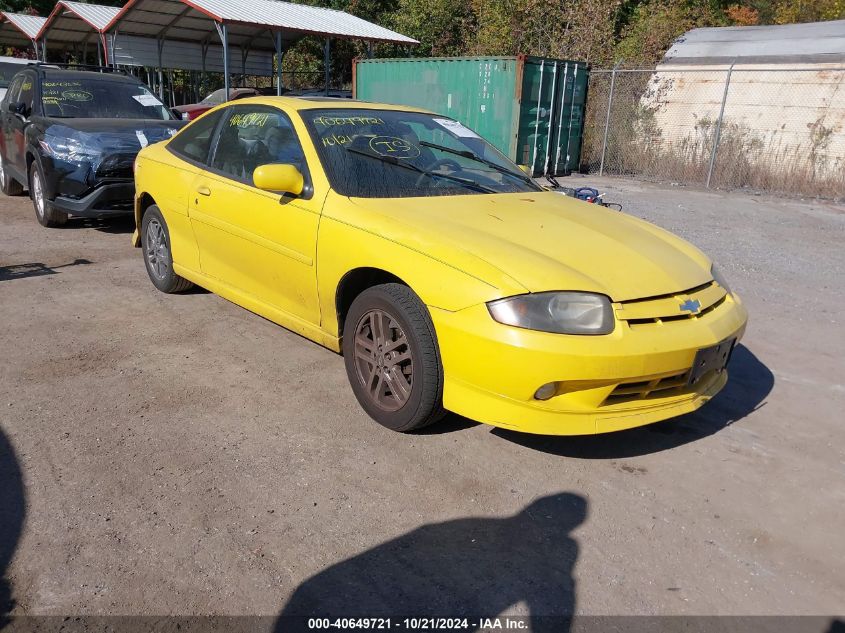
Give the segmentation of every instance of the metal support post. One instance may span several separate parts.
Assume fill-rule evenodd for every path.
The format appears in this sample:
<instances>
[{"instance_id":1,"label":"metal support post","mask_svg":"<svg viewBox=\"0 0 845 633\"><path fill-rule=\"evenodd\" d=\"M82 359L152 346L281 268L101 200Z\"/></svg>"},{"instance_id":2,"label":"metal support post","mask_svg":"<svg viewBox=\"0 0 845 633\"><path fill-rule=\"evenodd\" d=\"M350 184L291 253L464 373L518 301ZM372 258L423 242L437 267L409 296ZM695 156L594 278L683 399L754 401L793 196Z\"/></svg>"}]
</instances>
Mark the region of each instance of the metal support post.
<instances>
[{"instance_id":1,"label":"metal support post","mask_svg":"<svg viewBox=\"0 0 845 633\"><path fill-rule=\"evenodd\" d=\"M330 46L331 40L328 38L326 38L324 46L324 61L325 83L325 94L327 97L329 93L330 83Z\"/></svg>"},{"instance_id":2,"label":"metal support post","mask_svg":"<svg viewBox=\"0 0 845 633\"><path fill-rule=\"evenodd\" d=\"M609 127L614 95L616 77L618 68L622 62L620 59L614 66L612 71L606 116L601 156L600 163L599 176L603 175L608 139Z\"/></svg>"},{"instance_id":3,"label":"metal support post","mask_svg":"<svg viewBox=\"0 0 845 633\"><path fill-rule=\"evenodd\" d=\"M718 119L716 125L715 135L706 182L706 188L710 188L713 173L720 139L725 107L729 89L732 72L734 65L732 63L727 72L722 100Z\"/></svg>"},{"instance_id":4,"label":"metal support post","mask_svg":"<svg viewBox=\"0 0 845 633\"><path fill-rule=\"evenodd\" d=\"M222 43L223 53L224 79L224 86L226 98L227 102L230 97L230 81L229 58L228 33L227 25L224 23L222 24L215 22L215 27L216 27Z\"/></svg>"}]
</instances>

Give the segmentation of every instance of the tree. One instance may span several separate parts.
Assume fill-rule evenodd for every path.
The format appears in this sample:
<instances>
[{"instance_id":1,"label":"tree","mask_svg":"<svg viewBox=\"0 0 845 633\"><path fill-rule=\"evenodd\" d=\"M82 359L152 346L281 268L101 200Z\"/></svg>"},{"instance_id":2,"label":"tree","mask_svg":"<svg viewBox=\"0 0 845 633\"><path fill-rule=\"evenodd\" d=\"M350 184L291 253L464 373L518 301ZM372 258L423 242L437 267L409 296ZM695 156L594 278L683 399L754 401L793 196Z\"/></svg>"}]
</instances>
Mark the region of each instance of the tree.
<instances>
[{"instance_id":1,"label":"tree","mask_svg":"<svg viewBox=\"0 0 845 633\"><path fill-rule=\"evenodd\" d=\"M778 3L775 13L775 22L779 24L833 20L845 18L845 0L782 0Z\"/></svg>"},{"instance_id":2,"label":"tree","mask_svg":"<svg viewBox=\"0 0 845 633\"><path fill-rule=\"evenodd\" d=\"M637 6L632 12L629 23L623 27L620 40L616 48L616 57L630 64L650 65L659 61L677 38L690 29L698 27L721 26L726 23L724 12L707 3L679 0L648 0Z\"/></svg>"},{"instance_id":3,"label":"tree","mask_svg":"<svg viewBox=\"0 0 845 633\"><path fill-rule=\"evenodd\" d=\"M738 26L751 26L759 24L760 20L759 11L752 7L740 5L731 5L724 11L731 24Z\"/></svg>"}]
</instances>

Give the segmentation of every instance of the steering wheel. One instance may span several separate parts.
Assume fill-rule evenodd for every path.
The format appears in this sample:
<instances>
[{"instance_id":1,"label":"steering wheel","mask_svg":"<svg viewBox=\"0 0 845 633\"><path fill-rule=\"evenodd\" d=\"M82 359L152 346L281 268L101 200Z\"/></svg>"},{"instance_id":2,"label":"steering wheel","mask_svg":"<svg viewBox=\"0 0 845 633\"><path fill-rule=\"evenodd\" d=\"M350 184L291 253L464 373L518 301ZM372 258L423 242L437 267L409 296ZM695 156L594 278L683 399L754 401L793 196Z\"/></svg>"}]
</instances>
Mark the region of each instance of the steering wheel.
<instances>
[{"instance_id":1,"label":"steering wheel","mask_svg":"<svg viewBox=\"0 0 845 633\"><path fill-rule=\"evenodd\" d=\"M426 172L432 172L440 167L449 167L452 172L462 171L461 165L454 160L449 158L437 159L430 165L426 167ZM430 177L425 174L420 174L415 184L415 187L419 187L425 179Z\"/></svg>"}]
</instances>

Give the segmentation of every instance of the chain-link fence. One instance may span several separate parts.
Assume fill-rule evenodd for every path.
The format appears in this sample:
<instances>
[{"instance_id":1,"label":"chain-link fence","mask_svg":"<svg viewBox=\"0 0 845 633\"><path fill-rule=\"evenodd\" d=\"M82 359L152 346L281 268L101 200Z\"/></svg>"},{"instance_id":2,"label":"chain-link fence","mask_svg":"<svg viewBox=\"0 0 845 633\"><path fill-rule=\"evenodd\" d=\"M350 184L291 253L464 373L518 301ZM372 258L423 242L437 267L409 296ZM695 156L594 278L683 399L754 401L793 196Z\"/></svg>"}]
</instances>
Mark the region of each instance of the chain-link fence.
<instances>
[{"instance_id":1,"label":"chain-link fence","mask_svg":"<svg viewBox=\"0 0 845 633\"><path fill-rule=\"evenodd\" d=\"M845 199L845 68L829 65L810 68L748 67L725 67L592 70L582 163L593 173L630 176L723 188L743 188Z\"/></svg>"}]
</instances>

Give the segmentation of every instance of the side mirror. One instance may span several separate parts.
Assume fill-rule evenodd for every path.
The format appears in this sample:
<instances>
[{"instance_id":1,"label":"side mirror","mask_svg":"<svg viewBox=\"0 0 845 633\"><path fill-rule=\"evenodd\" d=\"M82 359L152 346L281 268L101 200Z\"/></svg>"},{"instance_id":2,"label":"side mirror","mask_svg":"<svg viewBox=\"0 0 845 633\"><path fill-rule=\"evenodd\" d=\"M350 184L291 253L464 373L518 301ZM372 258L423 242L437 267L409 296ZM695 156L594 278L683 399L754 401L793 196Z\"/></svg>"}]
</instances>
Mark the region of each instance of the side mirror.
<instances>
[{"instance_id":1,"label":"side mirror","mask_svg":"<svg viewBox=\"0 0 845 633\"><path fill-rule=\"evenodd\" d=\"M302 174L294 165L288 164L268 164L257 167L254 171L253 176L254 185L258 188L266 191L288 193L298 197L302 192L304 188L304 178Z\"/></svg>"},{"instance_id":2,"label":"side mirror","mask_svg":"<svg viewBox=\"0 0 845 633\"><path fill-rule=\"evenodd\" d=\"M186 120L184 113L175 108L171 108L170 111L171 115L177 120Z\"/></svg>"}]
</instances>

